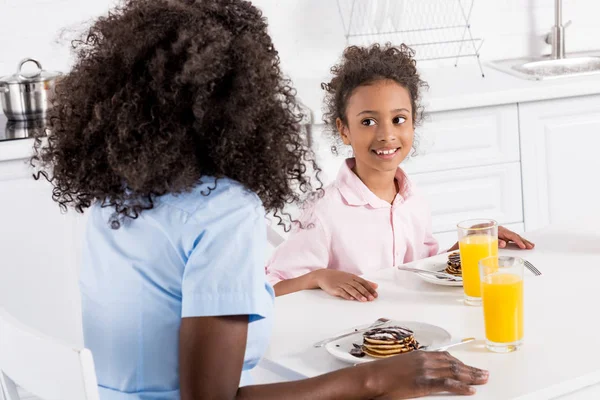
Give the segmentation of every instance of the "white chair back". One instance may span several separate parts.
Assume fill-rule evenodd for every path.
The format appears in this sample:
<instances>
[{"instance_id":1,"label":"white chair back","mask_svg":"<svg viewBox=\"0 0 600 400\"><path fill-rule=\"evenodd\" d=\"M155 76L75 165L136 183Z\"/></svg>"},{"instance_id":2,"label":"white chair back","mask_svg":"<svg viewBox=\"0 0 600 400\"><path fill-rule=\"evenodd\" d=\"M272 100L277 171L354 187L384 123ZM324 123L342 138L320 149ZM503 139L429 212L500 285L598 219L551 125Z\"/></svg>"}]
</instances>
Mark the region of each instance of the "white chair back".
<instances>
[{"instance_id":1,"label":"white chair back","mask_svg":"<svg viewBox=\"0 0 600 400\"><path fill-rule=\"evenodd\" d=\"M285 241L285 238L282 236L274 229L271 226L267 225L267 239L269 244L274 248L278 247L279 245Z\"/></svg>"},{"instance_id":2,"label":"white chair back","mask_svg":"<svg viewBox=\"0 0 600 400\"><path fill-rule=\"evenodd\" d=\"M3 393L5 400L21 400L17 391L17 385L29 393L44 400L99 400L97 382L92 355L88 349L74 348L42 334L22 324L6 312L0 308L0 388Z\"/></svg>"}]
</instances>

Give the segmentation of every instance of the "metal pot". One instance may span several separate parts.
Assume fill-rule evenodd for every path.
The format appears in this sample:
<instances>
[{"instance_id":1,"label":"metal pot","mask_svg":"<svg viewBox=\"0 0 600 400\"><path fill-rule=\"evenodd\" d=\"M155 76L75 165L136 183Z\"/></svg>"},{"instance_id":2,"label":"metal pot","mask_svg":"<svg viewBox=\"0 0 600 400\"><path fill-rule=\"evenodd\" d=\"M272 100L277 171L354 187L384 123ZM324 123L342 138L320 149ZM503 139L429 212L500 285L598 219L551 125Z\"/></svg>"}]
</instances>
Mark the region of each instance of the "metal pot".
<instances>
[{"instance_id":1,"label":"metal pot","mask_svg":"<svg viewBox=\"0 0 600 400\"><path fill-rule=\"evenodd\" d=\"M46 125L45 120L26 120L22 121L10 120L6 122L3 135L0 130L0 140L4 140L21 139L39 137L46 135Z\"/></svg>"},{"instance_id":2,"label":"metal pot","mask_svg":"<svg viewBox=\"0 0 600 400\"><path fill-rule=\"evenodd\" d=\"M50 108L51 104L50 100L54 92L55 80L62 73L43 71L41 63L34 59L28 58L20 62L16 74L0 78L0 101L2 105L4 113L9 120L16 120L20 121L45 118L47 110ZM31 73L21 72L23 65L31 61L37 65L38 71Z\"/></svg>"}]
</instances>

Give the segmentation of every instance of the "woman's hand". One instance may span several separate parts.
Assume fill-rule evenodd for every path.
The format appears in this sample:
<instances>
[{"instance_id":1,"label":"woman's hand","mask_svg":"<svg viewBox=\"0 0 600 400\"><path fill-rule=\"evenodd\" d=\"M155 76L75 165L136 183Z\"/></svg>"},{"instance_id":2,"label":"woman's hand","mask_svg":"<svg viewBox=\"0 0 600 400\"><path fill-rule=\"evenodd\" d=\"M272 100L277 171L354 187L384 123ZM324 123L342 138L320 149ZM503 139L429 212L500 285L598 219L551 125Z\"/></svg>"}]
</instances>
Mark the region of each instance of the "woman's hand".
<instances>
[{"instance_id":1,"label":"woman's hand","mask_svg":"<svg viewBox=\"0 0 600 400\"><path fill-rule=\"evenodd\" d=\"M487 371L472 367L466 365L446 352L436 352L414 351L412 353L395 356L376 362L365 364L370 366L369 376L374 378L369 384L375 385L376 399L403 399L421 397L437 393L446 392L459 395L471 395L475 393L475 389L470 385L480 385L486 383L489 375Z\"/></svg>"},{"instance_id":2,"label":"woman's hand","mask_svg":"<svg viewBox=\"0 0 600 400\"><path fill-rule=\"evenodd\" d=\"M378 295L375 289L379 286L376 283L368 281L353 274L341 271L329 269L320 269L314 272L316 281L319 288L331 295L343 298L349 300L357 300L362 302L374 300Z\"/></svg>"},{"instance_id":3,"label":"woman's hand","mask_svg":"<svg viewBox=\"0 0 600 400\"><path fill-rule=\"evenodd\" d=\"M519 248L524 249L534 249L535 244L525 239L516 233L511 231L505 227L499 226L498 229L498 237L499 241L498 244L500 248L505 248L509 242L514 242Z\"/></svg>"}]
</instances>

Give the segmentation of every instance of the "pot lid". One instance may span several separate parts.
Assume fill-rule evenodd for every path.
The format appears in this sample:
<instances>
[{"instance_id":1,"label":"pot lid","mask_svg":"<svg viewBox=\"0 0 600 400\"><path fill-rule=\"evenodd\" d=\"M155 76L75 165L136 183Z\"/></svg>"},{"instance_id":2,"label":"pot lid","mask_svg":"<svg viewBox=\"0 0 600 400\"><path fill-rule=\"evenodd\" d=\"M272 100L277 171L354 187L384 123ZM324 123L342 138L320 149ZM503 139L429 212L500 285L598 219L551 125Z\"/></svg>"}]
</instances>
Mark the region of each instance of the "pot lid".
<instances>
[{"instance_id":1,"label":"pot lid","mask_svg":"<svg viewBox=\"0 0 600 400\"><path fill-rule=\"evenodd\" d=\"M51 80L63 74L59 72L55 72L47 71L43 70L42 66L40 62L31 58L27 58L22 60L19 64L17 69L17 73L12 75L0 78L0 83L14 84L15 83L42 82ZM26 72L22 72L22 68L25 63L31 62L35 63L38 69L37 71Z\"/></svg>"}]
</instances>

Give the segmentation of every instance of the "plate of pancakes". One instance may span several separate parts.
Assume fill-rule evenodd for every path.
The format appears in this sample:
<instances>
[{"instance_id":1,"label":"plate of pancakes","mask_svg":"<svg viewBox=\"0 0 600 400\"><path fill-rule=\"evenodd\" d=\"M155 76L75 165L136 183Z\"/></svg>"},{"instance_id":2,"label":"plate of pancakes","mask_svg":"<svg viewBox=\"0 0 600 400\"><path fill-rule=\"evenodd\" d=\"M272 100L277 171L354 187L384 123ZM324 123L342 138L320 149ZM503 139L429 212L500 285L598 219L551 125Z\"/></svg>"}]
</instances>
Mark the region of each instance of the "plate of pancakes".
<instances>
[{"instance_id":1,"label":"plate of pancakes","mask_svg":"<svg viewBox=\"0 0 600 400\"><path fill-rule=\"evenodd\" d=\"M345 362L355 364L369 362L375 360L412 352L424 348L435 348L450 343L451 335L444 329L434 325L415 321L399 321L391 320L384 325L365 332L360 332L328 343L324 348L334 357ZM360 330L369 326L358 326L350 329Z\"/></svg>"},{"instance_id":2,"label":"plate of pancakes","mask_svg":"<svg viewBox=\"0 0 600 400\"><path fill-rule=\"evenodd\" d=\"M424 259L412 262L405 265L414 268L446 273L454 276L456 280L452 280L445 277L421 273L416 273L419 277L428 282L439 285L450 286L463 286L462 279L462 271L461 267L460 254L457 250L453 252L444 253Z\"/></svg>"}]
</instances>

